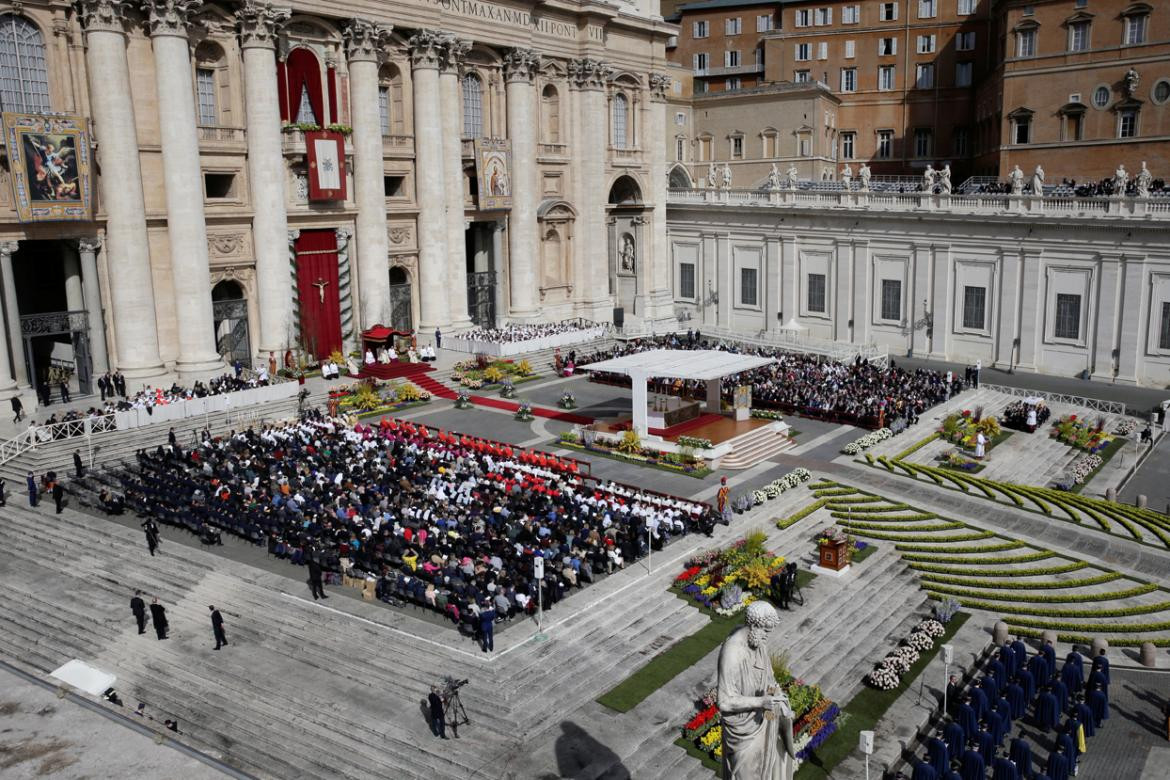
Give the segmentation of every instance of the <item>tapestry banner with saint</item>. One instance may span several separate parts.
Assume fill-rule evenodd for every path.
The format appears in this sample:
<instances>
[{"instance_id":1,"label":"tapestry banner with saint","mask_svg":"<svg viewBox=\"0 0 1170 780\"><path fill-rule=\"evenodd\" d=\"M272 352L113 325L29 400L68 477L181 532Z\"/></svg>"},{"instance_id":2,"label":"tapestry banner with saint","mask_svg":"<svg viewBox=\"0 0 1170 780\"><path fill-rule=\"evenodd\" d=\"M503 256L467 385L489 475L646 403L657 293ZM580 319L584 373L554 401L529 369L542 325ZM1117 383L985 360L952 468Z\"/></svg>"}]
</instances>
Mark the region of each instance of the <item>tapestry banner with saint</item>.
<instances>
[{"instance_id":1,"label":"tapestry banner with saint","mask_svg":"<svg viewBox=\"0 0 1170 780\"><path fill-rule=\"evenodd\" d=\"M313 202L328 201L345 201L347 192L344 137L341 133L332 131L307 131L305 134L308 168L309 200Z\"/></svg>"},{"instance_id":2,"label":"tapestry banner with saint","mask_svg":"<svg viewBox=\"0 0 1170 780\"><path fill-rule=\"evenodd\" d=\"M86 118L76 115L3 112L3 128L17 213L19 222L91 221L93 217L93 202L90 142ZM119 172L113 171L106 174L117 176Z\"/></svg>"},{"instance_id":3,"label":"tapestry banner with saint","mask_svg":"<svg viewBox=\"0 0 1170 780\"><path fill-rule=\"evenodd\" d=\"M510 173L511 149L509 140L480 138L474 141L474 148L477 173L478 204L479 210L497 210L511 208L512 188Z\"/></svg>"}]
</instances>

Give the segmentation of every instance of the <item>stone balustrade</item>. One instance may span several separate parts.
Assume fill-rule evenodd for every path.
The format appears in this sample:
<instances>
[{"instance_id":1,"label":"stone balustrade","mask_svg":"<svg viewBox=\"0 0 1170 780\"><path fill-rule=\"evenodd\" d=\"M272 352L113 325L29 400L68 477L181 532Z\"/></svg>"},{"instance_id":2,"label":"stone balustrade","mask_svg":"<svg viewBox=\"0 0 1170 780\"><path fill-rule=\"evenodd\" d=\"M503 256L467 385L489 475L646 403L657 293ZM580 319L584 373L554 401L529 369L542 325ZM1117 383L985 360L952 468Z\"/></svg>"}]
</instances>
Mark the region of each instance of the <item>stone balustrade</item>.
<instances>
[{"instance_id":1,"label":"stone balustrade","mask_svg":"<svg viewBox=\"0 0 1170 780\"><path fill-rule=\"evenodd\" d=\"M898 193L894 192L798 190L765 190L697 188L693 189L669 189L668 203L675 206L698 205L817 207L824 208L991 215L996 214L1012 214L1086 218L1101 217L1170 220L1170 197L1099 197L1045 196L998 194L931 194L923 192Z\"/></svg>"}]
</instances>

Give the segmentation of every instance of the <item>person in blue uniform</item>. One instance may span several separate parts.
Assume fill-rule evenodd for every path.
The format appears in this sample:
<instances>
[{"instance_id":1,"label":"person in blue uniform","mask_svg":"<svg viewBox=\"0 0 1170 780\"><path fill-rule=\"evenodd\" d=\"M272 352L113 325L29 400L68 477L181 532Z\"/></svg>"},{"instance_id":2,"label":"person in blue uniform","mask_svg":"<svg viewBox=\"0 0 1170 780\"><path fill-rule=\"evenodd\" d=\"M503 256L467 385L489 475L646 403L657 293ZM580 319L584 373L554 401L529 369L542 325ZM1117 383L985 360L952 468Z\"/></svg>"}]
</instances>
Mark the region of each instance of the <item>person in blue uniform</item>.
<instances>
[{"instance_id":1,"label":"person in blue uniform","mask_svg":"<svg viewBox=\"0 0 1170 780\"><path fill-rule=\"evenodd\" d=\"M943 740L946 744L948 751L949 757L958 760L962 752L965 741L965 732L962 726L956 721L951 721L943 728Z\"/></svg>"},{"instance_id":2,"label":"person in blue uniform","mask_svg":"<svg viewBox=\"0 0 1170 780\"><path fill-rule=\"evenodd\" d=\"M1057 699L1050 688L1046 688L1036 697L1034 711L1034 723L1044 731L1053 730L1057 724L1060 712Z\"/></svg>"},{"instance_id":3,"label":"person in blue uniform","mask_svg":"<svg viewBox=\"0 0 1170 780\"><path fill-rule=\"evenodd\" d=\"M985 762L981 754L972 742L970 747L964 753L961 760L960 772L961 780L985 780Z\"/></svg>"},{"instance_id":4,"label":"person in blue uniform","mask_svg":"<svg viewBox=\"0 0 1170 780\"><path fill-rule=\"evenodd\" d=\"M927 761L919 760L914 762L911 780L938 780L938 776L933 767Z\"/></svg>"},{"instance_id":5,"label":"person in blue uniform","mask_svg":"<svg viewBox=\"0 0 1170 780\"><path fill-rule=\"evenodd\" d=\"M1096 672L1100 671L1103 675L1107 686L1110 681L1110 663L1106 655L1106 649L1100 648L1097 656L1093 658L1092 665L1092 671Z\"/></svg>"},{"instance_id":6,"label":"person in blue uniform","mask_svg":"<svg viewBox=\"0 0 1170 780\"><path fill-rule=\"evenodd\" d=\"M957 723L962 727L964 735L964 742L973 739L978 730L978 718L975 710L970 701L970 696L959 706Z\"/></svg>"},{"instance_id":7,"label":"person in blue uniform","mask_svg":"<svg viewBox=\"0 0 1170 780\"><path fill-rule=\"evenodd\" d=\"M939 734L929 739L927 743L928 759L938 778L942 778L948 770L950 763L950 752L946 742Z\"/></svg>"},{"instance_id":8,"label":"person in blue uniform","mask_svg":"<svg viewBox=\"0 0 1170 780\"><path fill-rule=\"evenodd\" d=\"M1076 718L1082 725L1086 738L1090 738L1096 735L1096 730L1094 726L1093 717L1090 709L1081 696L1073 706L1073 712Z\"/></svg>"},{"instance_id":9,"label":"person in blue uniform","mask_svg":"<svg viewBox=\"0 0 1170 780\"><path fill-rule=\"evenodd\" d=\"M1098 687L1089 691L1086 697L1086 702L1091 712L1093 725L1096 731L1102 727L1104 721L1109 718L1108 695Z\"/></svg>"},{"instance_id":10,"label":"person in blue uniform","mask_svg":"<svg viewBox=\"0 0 1170 780\"><path fill-rule=\"evenodd\" d=\"M1021 776L1021 780L1032 780L1034 773L1032 753L1030 742L1026 739L1022 737L1018 737L1012 740L1010 751L1010 758L1014 761Z\"/></svg>"},{"instance_id":11,"label":"person in blue uniform","mask_svg":"<svg viewBox=\"0 0 1170 780\"><path fill-rule=\"evenodd\" d=\"M1070 774L1070 767L1069 758L1058 743L1056 749L1049 754L1048 760L1046 766L1046 773L1051 780L1069 780Z\"/></svg>"},{"instance_id":12,"label":"person in blue uniform","mask_svg":"<svg viewBox=\"0 0 1170 780\"><path fill-rule=\"evenodd\" d=\"M1026 706L1027 702L1024 689L1017 680L1012 680L1006 688L1006 698L1011 708L1013 721L1023 717L1026 712Z\"/></svg>"},{"instance_id":13,"label":"person in blue uniform","mask_svg":"<svg viewBox=\"0 0 1170 780\"><path fill-rule=\"evenodd\" d=\"M992 767L993 772L992 776L992 780L1020 780L1020 775L1016 764L1007 757L1001 756L994 760Z\"/></svg>"}]
</instances>

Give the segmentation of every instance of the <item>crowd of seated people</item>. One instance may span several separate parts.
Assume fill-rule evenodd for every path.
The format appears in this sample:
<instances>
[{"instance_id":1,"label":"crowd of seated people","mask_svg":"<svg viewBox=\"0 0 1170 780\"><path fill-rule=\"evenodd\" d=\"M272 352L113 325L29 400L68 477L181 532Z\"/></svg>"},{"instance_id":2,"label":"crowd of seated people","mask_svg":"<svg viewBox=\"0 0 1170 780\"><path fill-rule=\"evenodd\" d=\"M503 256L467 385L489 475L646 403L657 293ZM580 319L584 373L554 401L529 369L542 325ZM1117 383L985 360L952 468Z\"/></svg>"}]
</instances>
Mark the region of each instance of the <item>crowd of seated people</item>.
<instances>
[{"instance_id":1,"label":"crowd of seated people","mask_svg":"<svg viewBox=\"0 0 1170 780\"><path fill-rule=\"evenodd\" d=\"M576 463L493 442L429 430L410 423L384 420L377 426L348 426L313 410L299 420L203 440L186 451L176 443L137 453L136 463L119 474L130 510L206 538L210 528L267 545L270 553L303 564L312 560L326 571L376 581L376 597L389 602L404 600L441 612L461 627L474 631L479 611L491 605L500 618L533 611L542 587L545 607L555 605L566 591L626 565L679 534L700 530L710 533L714 518L708 505L593 480L578 473ZM538 555L545 559L545 581L533 581L533 559Z\"/></svg>"},{"instance_id":2,"label":"crowd of seated people","mask_svg":"<svg viewBox=\"0 0 1170 780\"><path fill-rule=\"evenodd\" d=\"M736 385L751 384L753 406L872 428L889 426L900 420L913 425L925 410L943 401L963 388L964 382L956 377L948 384L946 374L923 369L907 370L897 368L892 361L887 369L860 359L850 363L836 362L805 353L796 353L774 348L747 347L733 343L705 339L697 331L633 340L588 354L575 355L579 366L638 352L656 349L714 349L775 358L776 362L751 371L725 377L723 381L724 397L730 401ZM705 383L699 380L660 379L651 382L651 390L683 397L705 398ZM593 372L590 376L597 381L627 385L629 380L625 376Z\"/></svg>"},{"instance_id":3,"label":"crowd of seated people","mask_svg":"<svg viewBox=\"0 0 1170 780\"><path fill-rule=\"evenodd\" d=\"M578 331L586 331L598 327L598 323L586 320L575 319L552 323L524 325L508 325L502 328L484 329L474 329L460 334L460 338L468 340L495 343L508 343L525 341Z\"/></svg>"},{"instance_id":4,"label":"crowd of seated people","mask_svg":"<svg viewBox=\"0 0 1170 780\"><path fill-rule=\"evenodd\" d=\"M1095 182L1091 181L1078 184L1077 179L1063 178L1057 187L1046 187L1046 193L1051 195L1055 189L1057 194L1068 193L1076 197L1089 198L1109 197L1116 194L1116 185L1113 177L1107 177ZM982 183L973 191L977 194L1010 194L1012 189L1011 182L996 182ZM1164 179L1158 178L1151 181L1150 188L1151 194L1168 192ZM1125 186L1125 196L1137 196L1137 182L1131 178Z\"/></svg>"}]
</instances>

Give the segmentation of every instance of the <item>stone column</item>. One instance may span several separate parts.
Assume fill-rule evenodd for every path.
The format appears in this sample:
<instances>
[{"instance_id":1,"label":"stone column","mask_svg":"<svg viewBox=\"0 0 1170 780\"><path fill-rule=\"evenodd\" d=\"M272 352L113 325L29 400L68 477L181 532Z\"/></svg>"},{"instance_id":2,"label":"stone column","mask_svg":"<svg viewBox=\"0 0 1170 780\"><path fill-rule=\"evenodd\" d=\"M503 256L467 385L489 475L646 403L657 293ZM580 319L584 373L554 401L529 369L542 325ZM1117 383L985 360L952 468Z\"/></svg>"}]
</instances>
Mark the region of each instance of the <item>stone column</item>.
<instances>
[{"instance_id":1,"label":"stone column","mask_svg":"<svg viewBox=\"0 0 1170 780\"><path fill-rule=\"evenodd\" d=\"M669 76L659 73L651 73L648 78L650 99L647 104L645 131L642 135L644 152L648 159L650 190L646 198L654 204L650 215L648 250L643 247L643 263L650 263L650 308L647 317L657 321L669 322L673 317L671 286L672 273L667 234L667 202L668 180L667 168L668 152L672 152L673 139L668 139L665 127L666 105L666 93L672 82ZM764 323L770 329L775 326L773 312L771 322ZM769 297L773 297L772 286L764 290Z\"/></svg>"},{"instance_id":2,"label":"stone column","mask_svg":"<svg viewBox=\"0 0 1170 780\"><path fill-rule=\"evenodd\" d=\"M462 142L462 97L459 78L460 64L471 47L472 43L445 33L446 45L442 59L439 80L443 179L445 210L447 269L449 288L447 299L450 325L454 330L469 329L472 324L468 313L466 231Z\"/></svg>"},{"instance_id":3,"label":"stone column","mask_svg":"<svg viewBox=\"0 0 1170 780\"><path fill-rule=\"evenodd\" d=\"M247 0L237 12L244 69L249 183L253 212L253 237L259 307L259 353L282 352L291 345L292 323L292 290L289 271L285 176L276 74L275 50L278 32L290 16L290 10L254 0Z\"/></svg>"},{"instance_id":4,"label":"stone column","mask_svg":"<svg viewBox=\"0 0 1170 780\"><path fill-rule=\"evenodd\" d=\"M432 30L422 30L410 38L413 82L416 187L419 210L418 227L420 315L419 326L423 340L430 340L436 327L443 328L450 325L448 302L452 294L448 284L448 265L445 190L443 171L443 147L439 90L439 71L450 37Z\"/></svg>"},{"instance_id":5,"label":"stone column","mask_svg":"<svg viewBox=\"0 0 1170 780\"><path fill-rule=\"evenodd\" d=\"M93 365L93 375L97 377L109 371L110 367L108 358L104 316L97 269L96 254L101 245L101 240L95 237L79 240L79 252L82 277L83 299L87 315L91 358Z\"/></svg>"},{"instance_id":6,"label":"stone column","mask_svg":"<svg viewBox=\"0 0 1170 780\"><path fill-rule=\"evenodd\" d=\"M537 222L537 210L539 206L539 189L536 138L537 123L534 79L542 60L533 50L517 48L509 51L504 58L508 132L512 147L512 200L509 241L510 257L510 315L516 319L530 319L538 316L537 291L539 284L537 259L540 251L540 240Z\"/></svg>"},{"instance_id":7,"label":"stone column","mask_svg":"<svg viewBox=\"0 0 1170 780\"><path fill-rule=\"evenodd\" d=\"M82 288L82 278L79 257L68 247L63 254L64 276L66 299L66 309L70 311L78 311L84 308Z\"/></svg>"},{"instance_id":8,"label":"stone column","mask_svg":"<svg viewBox=\"0 0 1170 780\"><path fill-rule=\"evenodd\" d=\"M1098 260L1099 280L1097 286L1096 316L1090 320L1090 332L1093 338L1085 340L1091 354L1092 378L1101 381L1114 381L1114 356L1113 351L1117 345L1116 330L1117 323L1121 318L1119 305L1122 291L1122 280L1119 273L1123 260L1120 254L1100 253Z\"/></svg>"},{"instance_id":9,"label":"stone column","mask_svg":"<svg viewBox=\"0 0 1170 780\"><path fill-rule=\"evenodd\" d=\"M388 323L390 315L390 299L386 201L384 185L384 165L381 120L378 108L378 74L391 28L362 19L353 19L345 30L351 101L350 106L353 129L355 202L357 207L356 230L358 249L357 265L360 330L379 323Z\"/></svg>"},{"instance_id":10,"label":"stone column","mask_svg":"<svg viewBox=\"0 0 1170 780\"><path fill-rule=\"evenodd\" d=\"M147 380L166 374L160 355L137 134L134 101L131 91L126 50L126 5L116 0L81 0L78 4L85 30L87 69L90 79L91 108L97 137L101 139L98 154L103 174L99 179L102 206L106 214L106 239L111 260L111 304L117 348L117 366L129 380Z\"/></svg>"},{"instance_id":11,"label":"stone column","mask_svg":"<svg viewBox=\"0 0 1170 780\"><path fill-rule=\"evenodd\" d=\"M27 372L24 364L18 305L16 298L12 267L12 255L19 247L18 241L0 242L0 271L3 275L4 299L8 339L0 339L0 399L6 399L19 394L18 384L9 367L10 349L16 376L20 379L20 386L27 385Z\"/></svg>"},{"instance_id":12,"label":"stone column","mask_svg":"<svg viewBox=\"0 0 1170 780\"><path fill-rule=\"evenodd\" d=\"M223 363L216 351L211 298L207 235L203 201L202 174L196 125L192 70L188 36L188 19L202 4L202 0L144 0L154 52L167 214L167 225L171 254L178 343L177 371L183 380L203 379L222 370Z\"/></svg>"},{"instance_id":13,"label":"stone column","mask_svg":"<svg viewBox=\"0 0 1170 780\"><path fill-rule=\"evenodd\" d=\"M609 64L588 58L569 61L568 69L570 83L578 92L575 135L579 140L578 167L582 196L578 201L581 225L576 234L583 237L581 257L585 287L581 292L581 315L606 322L611 318L608 274L609 268L607 241L602 240L606 233L606 163L608 143L608 113L605 89L613 70Z\"/></svg>"}]
</instances>

